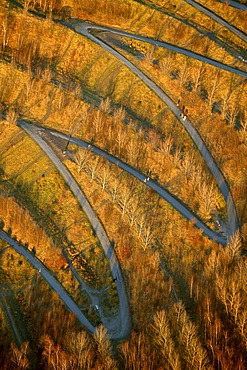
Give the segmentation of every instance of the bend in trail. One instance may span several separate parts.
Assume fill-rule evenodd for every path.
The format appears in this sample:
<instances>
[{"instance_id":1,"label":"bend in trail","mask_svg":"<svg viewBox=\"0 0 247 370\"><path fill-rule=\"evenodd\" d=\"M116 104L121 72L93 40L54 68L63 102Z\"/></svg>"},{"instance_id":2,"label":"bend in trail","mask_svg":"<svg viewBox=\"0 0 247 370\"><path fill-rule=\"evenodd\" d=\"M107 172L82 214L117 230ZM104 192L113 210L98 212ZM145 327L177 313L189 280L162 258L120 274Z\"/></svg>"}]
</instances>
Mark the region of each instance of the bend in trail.
<instances>
[{"instance_id":1,"label":"bend in trail","mask_svg":"<svg viewBox=\"0 0 247 370\"><path fill-rule=\"evenodd\" d=\"M75 144L88 150L90 144L90 151L98 155L103 157L111 163L113 163L126 172L127 172L146 185L152 189L164 199L168 202L181 214L190 221L197 227L203 231L209 238L216 241L221 244L225 246L227 241L223 236L212 230L205 224L191 211L178 199L172 195L169 191L150 178L149 181L145 181L146 177L144 174L139 171L113 155L112 155L107 152L88 142L65 134L49 128L44 128L32 125L32 127L38 130L47 130L50 134L54 136L65 140Z\"/></svg>"},{"instance_id":2,"label":"bend in trail","mask_svg":"<svg viewBox=\"0 0 247 370\"><path fill-rule=\"evenodd\" d=\"M188 118L184 119L181 119L181 111L167 94L150 79L147 75L142 72L132 63L126 58L106 43L90 33L90 29L94 29L94 26L83 22L79 24L72 26L76 32L80 33L95 42L113 55L125 64L129 68L153 91L158 95L169 108L175 116L183 125L196 145L201 154L204 158L208 167L213 175L226 202L229 227L228 238L237 231L239 227L237 214L233 198L227 183L223 175L203 140ZM96 29L103 29L104 31L104 27L96 26ZM114 34L119 31L114 30ZM105 28L109 32L109 28Z\"/></svg>"},{"instance_id":3,"label":"bend in trail","mask_svg":"<svg viewBox=\"0 0 247 370\"><path fill-rule=\"evenodd\" d=\"M33 267L40 271L40 273L45 279L48 283L57 293L68 308L72 312L73 312L82 325L90 332L93 333L95 329L94 327L82 313L77 305L69 295L63 287L44 265L26 249L22 246L15 240L11 238L8 234L1 230L0 231L0 239L4 240L16 250L20 254L28 261L32 264Z\"/></svg>"},{"instance_id":4,"label":"bend in trail","mask_svg":"<svg viewBox=\"0 0 247 370\"><path fill-rule=\"evenodd\" d=\"M119 264L111 243L100 221L94 212L86 197L71 174L56 155L50 147L41 137L34 126L23 121L19 121L18 126L25 130L35 141L48 156L62 176L72 192L75 196L88 218L101 244L105 254L109 261L112 274L116 280L116 286L118 294L119 304L118 315L107 318L103 316L102 311L100 311L102 322L106 328L111 339L122 339L126 337L130 334L130 328L131 328L129 307L127 295L124 282ZM91 291L87 291L91 298L92 298Z\"/></svg>"},{"instance_id":5,"label":"bend in trail","mask_svg":"<svg viewBox=\"0 0 247 370\"><path fill-rule=\"evenodd\" d=\"M228 22L216 14L212 11L200 4L193 0L183 0L195 8L199 10L217 22L223 26L227 28L232 32L239 37L244 41L247 42L247 35L243 32L234 26L229 24ZM247 8L247 7L244 9L242 10L246 10Z\"/></svg>"},{"instance_id":6,"label":"bend in trail","mask_svg":"<svg viewBox=\"0 0 247 370\"><path fill-rule=\"evenodd\" d=\"M247 72L240 69L236 68L230 66L213 59L206 57L202 55L181 47L165 42L146 37L115 29L108 27L98 25L80 21L76 24L65 22L58 22L87 37L101 46L120 59L117 55L122 55L111 47L105 42L96 36L91 33L91 31L98 31L106 32L114 34L121 36L135 39L141 41L153 44L159 47L165 48L172 51L189 57L225 70L232 73L237 74L243 77L247 78Z\"/></svg>"}]
</instances>

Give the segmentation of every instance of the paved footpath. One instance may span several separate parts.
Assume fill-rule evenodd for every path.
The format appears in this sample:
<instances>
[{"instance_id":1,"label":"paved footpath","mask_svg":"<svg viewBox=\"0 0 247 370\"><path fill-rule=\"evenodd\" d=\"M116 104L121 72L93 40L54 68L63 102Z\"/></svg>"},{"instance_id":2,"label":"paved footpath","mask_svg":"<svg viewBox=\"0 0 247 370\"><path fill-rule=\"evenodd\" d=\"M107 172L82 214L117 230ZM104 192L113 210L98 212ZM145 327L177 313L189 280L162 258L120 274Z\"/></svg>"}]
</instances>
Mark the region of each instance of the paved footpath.
<instances>
[{"instance_id":1,"label":"paved footpath","mask_svg":"<svg viewBox=\"0 0 247 370\"><path fill-rule=\"evenodd\" d=\"M1 230L0 231L0 238L4 240L28 261L32 264L31 265L39 271L41 275L48 283L57 293L68 308L72 312L76 315L77 318L84 327L89 331L93 333L95 329L93 326L82 313L78 306L72 299L63 287L57 280L42 263L25 248L21 245L15 240L11 238L8 234Z\"/></svg>"},{"instance_id":2,"label":"paved footpath","mask_svg":"<svg viewBox=\"0 0 247 370\"><path fill-rule=\"evenodd\" d=\"M218 167L215 161L199 133L188 118L181 118L181 111L169 96L146 75L141 71L131 62L112 47L95 36L90 33L94 29L94 25L82 22L71 26L77 32L87 37L115 56L143 81L149 88L157 94L173 113L178 120L184 127L197 147L204 159L207 165L215 179L224 198L226 203L228 217L227 230L226 230L228 238L232 236L237 231L239 227L237 214L234 201L230 190L226 180L220 169ZM110 28L106 28L108 32Z\"/></svg>"},{"instance_id":3,"label":"paved footpath","mask_svg":"<svg viewBox=\"0 0 247 370\"><path fill-rule=\"evenodd\" d=\"M116 285L119 301L118 315L113 317L106 318L102 316L101 318L109 334L112 339L122 339L129 336L131 328L130 312L126 290L120 267L113 248L103 227L93 210L86 197L73 177L47 143L42 138L34 125L22 121L18 122L18 126L25 130L35 141L48 156L62 176L81 206L88 218L99 240L107 258L108 258L112 274L116 279ZM90 296L90 291L87 292Z\"/></svg>"},{"instance_id":4,"label":"paved footpath","mask_svg":"<svg viewBox=\"0 0 247 370\"><path fill-rule=\"evenodd\" d=\"M159 47L165 48L174 52L182 54L189 57L200 61L239 75L243 77L247 78L247 72L220 62L189 50L163 41L159 41L154 39L139 35L133 34L128 32L115 29L108 27L98 25L80 21L76 22L78 23L58 22L66 26L87 37L101 46L119 59L121 54L111 47L105 42L99 38L94 35L96 35L95 31L107 32L121 36L127 37L145 42L150 43Z\"/></svg>"},{"instance_id":5,"label":"paved footpath","mask_svg":"<svg viewBox=\"0 0 247 370\"><path fill-rule=\"evenodd\" d=\"M159 194L160 196L168 202L181 214L190 221L197 227L203 231L209 238L216 241L221 244L225 246L227 242L226 238L216 232L217 231L212 230L205 224L191 211L178 199L171 194L168 190L161 186L154 180L150 178L147 182L147 176L118 158L114 156L92 144L87 142L70 136L54 130L45 128L50 134L56 137L66 140L70 140L70 142L89 150L90 146L90 151L94 152L94 153L103 157L120 168L129 173Z\"/></svg>"}]
</instances>

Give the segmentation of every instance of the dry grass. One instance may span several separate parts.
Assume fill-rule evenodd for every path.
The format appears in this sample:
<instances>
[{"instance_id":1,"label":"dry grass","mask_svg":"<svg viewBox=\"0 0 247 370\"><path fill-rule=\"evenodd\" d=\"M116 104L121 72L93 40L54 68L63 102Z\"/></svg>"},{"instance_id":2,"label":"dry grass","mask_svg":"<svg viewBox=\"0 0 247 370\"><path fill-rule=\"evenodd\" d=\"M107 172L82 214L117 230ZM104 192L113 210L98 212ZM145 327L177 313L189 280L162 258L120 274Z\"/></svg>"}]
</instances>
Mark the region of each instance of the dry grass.
<instances>
[{"instance_id":1,"label":"dry grass","mask_svg":"<svg viewBox=\"0 0 247 370\"><path fill-rule=\"evenodd\" d=\"M37 235L42 235L36 242L32 234L36 228L28 225L28 238L23 234L23 230L27 231L19 226L23 224L17 216L21 217L22 211L20 207L13 212L16 218L16 236L24 241L36 246L38 258L47 259L48 266L59 268L67 263L62 256L62 246L66 246L67 241L76 244L80 244L79 251L85 249L85 244L96 246L98 243L89 224L87 219L69 190L60 177L54 170L44 176L37 176L37 168L40 173L46 173L47 169L50 169L51 165L40 150L38 146L27 136L22 140L2 154L2 165L5 174L5 178L11 181L15 186L21 190L22 196L26 197L26 205L30 207L30 215L25 214L25 223L28 224L26 217L34 217L42 227L45 227L48 234L51 239L58 241L55 237L55 233L64 230L58 238L60 242L59 250L56 254L42 241L45 236L41 228L37 231ZM97 260L88 257L87 262L88 266L91 265L90 269L98 270ZM12 217L6 219L5 212L1 216L6 223L7 229L15 221ZM106 274L106 280L110 275L109 267L104 269L104 274L101 276L102 280L101 284L104 284L104 279ZM100 260L104 260L104 253L98 249L98 256ZM56 255L58 267L52 260L52 252ZM33 160L41 154L40 160L38 164ZM53 230L55 226L58 230ZM36 181L32 182L35 177Z\"/></svg>"},{"instance_id":2,"label":"dry grass","mask_svg":"<svg viewBox=\"0 0 247 370\"><path fill-rule=\"evenodd\" d=\"M246 16L245 12L237 9L228 5L227 3L223 3L219 2L216 3L212 0L198 0L198 2L214 12L221 17L238 28L246 32Z\"/></svg>"}]
</instances>

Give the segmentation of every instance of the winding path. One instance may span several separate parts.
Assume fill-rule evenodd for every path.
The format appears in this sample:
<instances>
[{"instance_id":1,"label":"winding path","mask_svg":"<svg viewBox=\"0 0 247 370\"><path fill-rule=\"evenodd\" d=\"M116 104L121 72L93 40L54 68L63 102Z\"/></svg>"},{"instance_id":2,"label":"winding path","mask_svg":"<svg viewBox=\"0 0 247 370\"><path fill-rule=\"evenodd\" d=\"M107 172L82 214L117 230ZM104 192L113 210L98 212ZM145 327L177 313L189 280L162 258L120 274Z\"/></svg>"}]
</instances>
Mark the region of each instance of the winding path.
<instances>
[{"instance_id":1,"label":"winding path","mask_svg":"<svg viewBox=\"0 0 247 370\"><path fill-rule=\"evenodd\" d=\"M95 35L95 31L98 32L107 32L121 36L130 38L149 43L153 44L159 47L165 48L169 50L173 51L197 60L214 66L232 73L237 74L243 77L247 78L247 72L231 66L225 64L210 58L204 56L194 52L177 46L166 42L160 41L150 38L115 29L85 22L78 21L78 23L74 24L67 22L58 22L64 25L87 37L98 44L103 47L119 59L121 54L111 47L105 42Z\"/></svg>"},{"instance_id":2,"label":"winding path","mask_svg":"<svg viewBox=\"0 0 247 370\"><path fill-rule=\"evenodd\" d=\"M164 199L168 202L181 214L190 221L197 227L203 231L209 238L216 241L221 244L225 246L227 242L226 238L216 232L212 230L205 224L191 211L180 201L169 192L168 190L161 186L154 180L150 179L150 180L145 182L145 185L152 189ZM127 164L118 158L90 143L90 150L96 154L103 157L109 161L130 174L142 182L146 179L146 175L137 170L131 166ZM55 130L45 128L45 130L48 130L50 134L54 136L65 140L75 144L88 150L89 143L83 140L78 139L62 133ZM35 127L37 131L44 130L44 128L32 125L32 129Z\"/></svg>"},{"instance_id":3,"label":"winding path","mask_svg":"<svg viewBox=\"0 0 247 370\"><path fill-rule=\"evenodd\" d=\"M71 312L73 312L82 325L89 331L93 333L96 330L93 326L82 313L78 306L72 299L63 287L57 280L57 279L53 277L47 268L35 257L26 249L22 246L15 240L11 238L8 234L1 230L0 231L0 238L4 240L20 254L25 257L25 259L31 263L33 267L37 269L43 277L48 283L57 293Z\"/></svg>"},{"instance_id":4,"label":"winding path","mask_svg":"<svg viewBox=\"0 0 247 370\"><path fill-rule=\"evenodd\" d=\"M102 317L102 321L107 330L110 337L117 340L122 339L129 336L131 328L130 315L127 295L124 282L119 264L113 248L103 227L76 181L47 143L40 136L36 127L25 122L23 121L18 122L18 126L25 130L35 141L48 156L62 176L68 185L86 214L102 246L106 256L108 258L112 274L116 280L116 285L119 301L119 308L117 316L106 318ZM89 296L92 292L88 292Z\"/></svg>"},{"instance_id":5,"label":"winding path","mask_svg":"<svg viewBox=\"0 0 247 370\"><path fill-rule=\"evenodd\" d=\"M237 215L233 199L230 190L224 177L199 134L188 119L183 120L179 117L181 112L177 107L173 101L152 80L129 61L105 42L101 40L91 32L100 31L114 33L121 36L134 38L142 41L151 43L188 56L240 75L247 78L247 73L236 68L231 67L174 45L102 26L94 25L83 22L73 24L66 22L60 22L95 42L113 55L129 68L152 90L159 96L183 125L197 146L208 166L214 176L223 195L226 201L227 207L229 227L228 238L238 230L238 222ZM28 133L46 153L54 164L78 200L88 217L92 225L109 261L113 276L117 278L116 283L119 300L119 313L117 317L112 317L104 322L109 334L112 339L122 339L128 336L131 330L130 315L127 296L123 279L120 268L113 249L104 229L86 198L76 182L72 176L52 150L41 137L38 132L41 129L22 121L17 124ZM58 294L70 310L76 315L78 319L90 332L94 332L95 328L86 318L76 304L70 297L61 285L49 272L41 262L36 259L33 255L11 238L4 232L0 230L0 237L11 245L16 251L24 256L33 266L39 270L41 274ZM215 240L223 245L226 245L226 239L206 226L202 221L185 207L180 201L175 198L166 190L160 187L155 181L151 180L145 183L174 206L176 209L188 219L193 221L207 236ZM92 145L92 148L95 153L103 156L111 162L116 164L121 168L133 175L141 181L145 179L144 175L135 169L115 157ZM200 7L204 8L204 13L210 12L210 17L216 20L224 26L226 22L212 12L203 7L199 4L190 0L185 0L190 4L202 11ZM242 32L227 24L230 30L246 41L247 37ZM88 143L84 141L70 137L70 140L81 146L87 147ZM54 131L50 131L53 135L68 139L68 136Z\"/></svg>"},{"instance_id":6,"label":"winding path","mask_svg":"<svg viewBox=\"0 0 247 370\"><path fill-rule=\"evenodd\" d=\"M154 92L158 95L161 99L170 109L178 120L185 128L196 145L201 154L204 158L218 185L226 202L229 228L228 237L234 234L239 229L238 219L234 201L227 183L223 175L203 140L188 118L184 119L180 119L181 111L167 94L159 87L146 75L142 72L132 63L126 58L106 43L90 33L94 28L94 26L84 22L81 23L73 26L76 32L80 33L86 37L87 37L102 47L113 55L129 68ZM101 26L96 26L96 30L105 28ZM106 27L106 31L110 33L109 28ZM114 30L114 34L119 31Z\"/></svg>"}]
</instances>

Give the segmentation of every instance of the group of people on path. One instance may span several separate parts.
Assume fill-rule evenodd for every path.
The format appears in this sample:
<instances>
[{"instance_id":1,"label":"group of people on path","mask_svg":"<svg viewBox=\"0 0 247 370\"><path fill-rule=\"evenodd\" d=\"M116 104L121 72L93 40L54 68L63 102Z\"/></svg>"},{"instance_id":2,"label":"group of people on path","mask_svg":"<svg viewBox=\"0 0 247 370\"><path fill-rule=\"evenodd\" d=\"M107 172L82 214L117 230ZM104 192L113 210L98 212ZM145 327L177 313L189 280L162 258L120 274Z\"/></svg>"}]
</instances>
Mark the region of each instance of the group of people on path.
<instances>
[{"instance_id":1,"label":"group of people on path","mask_svg":"<svg viewBox=\"0 0 247 370\"><path fill-rule=\"evenodd\" d=\"M183 104L181 108L180 118L183 120L185 120L187 118L188 110L188 108L187 110ZM178 101L176 105L179 109L180 107L180 99L178 99Z\"/></svg>"}]
</instances>

